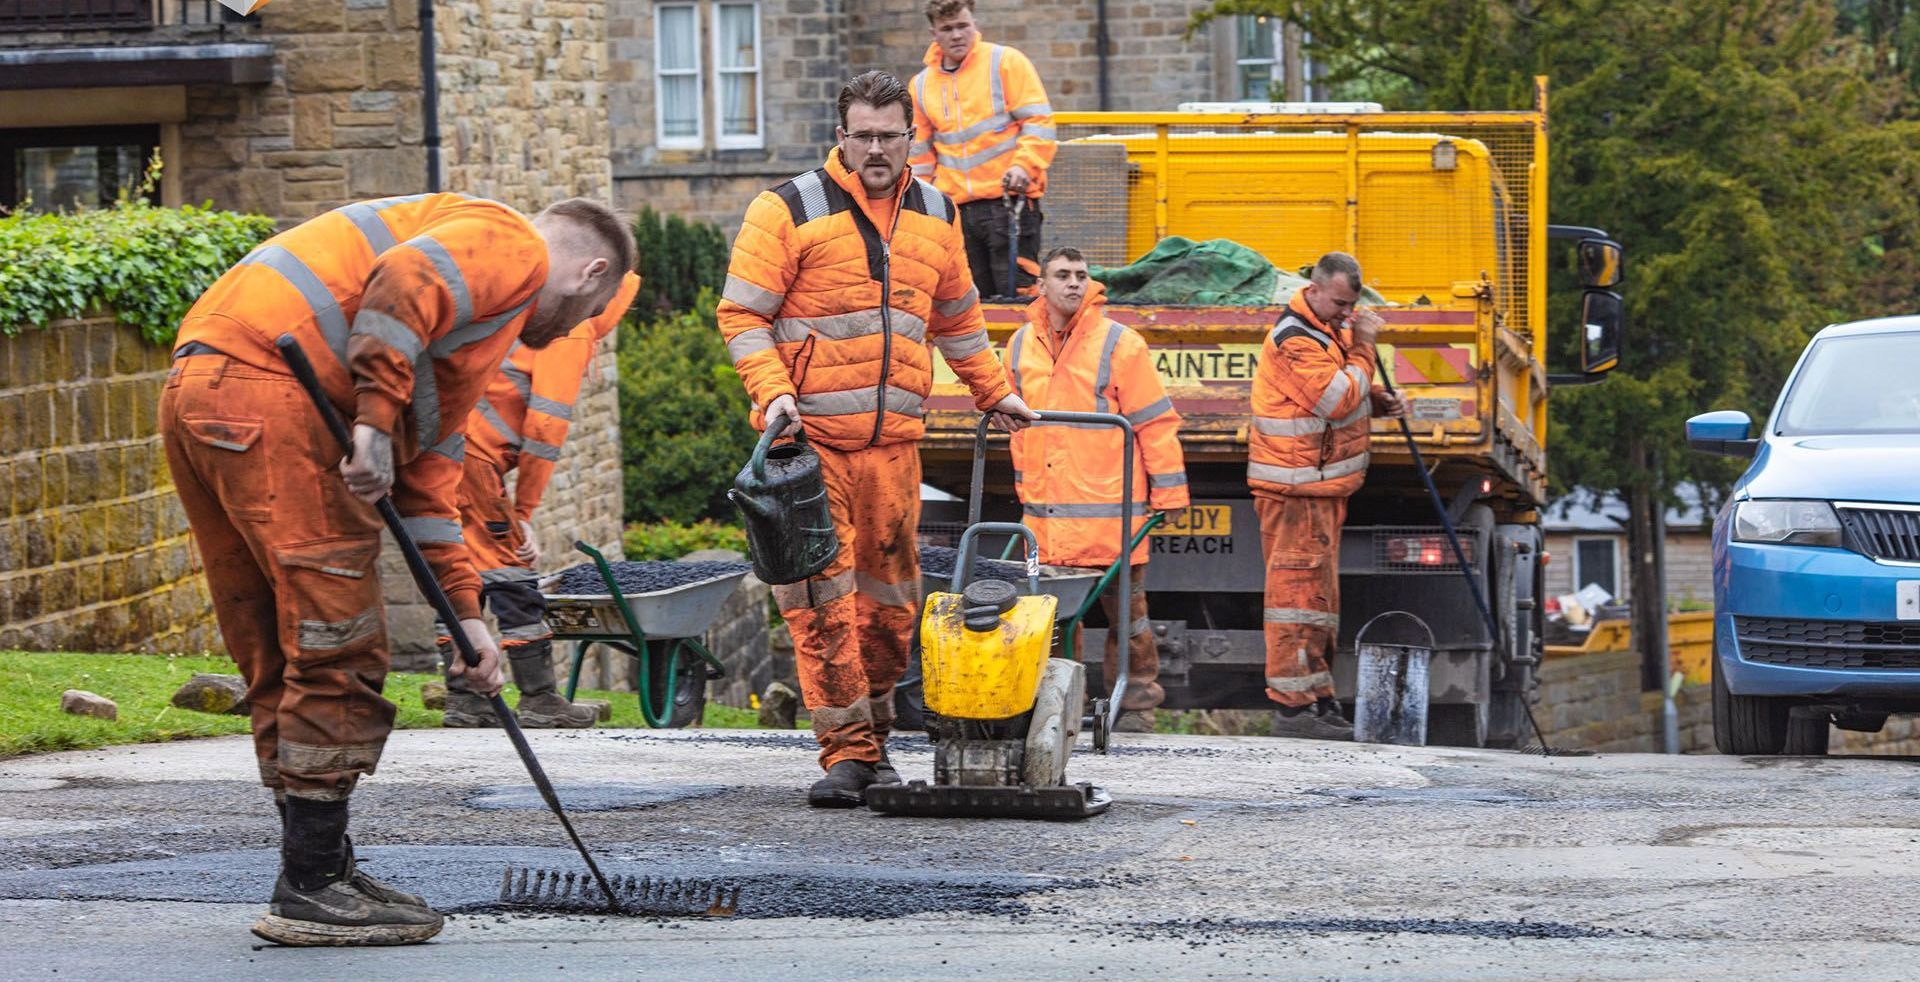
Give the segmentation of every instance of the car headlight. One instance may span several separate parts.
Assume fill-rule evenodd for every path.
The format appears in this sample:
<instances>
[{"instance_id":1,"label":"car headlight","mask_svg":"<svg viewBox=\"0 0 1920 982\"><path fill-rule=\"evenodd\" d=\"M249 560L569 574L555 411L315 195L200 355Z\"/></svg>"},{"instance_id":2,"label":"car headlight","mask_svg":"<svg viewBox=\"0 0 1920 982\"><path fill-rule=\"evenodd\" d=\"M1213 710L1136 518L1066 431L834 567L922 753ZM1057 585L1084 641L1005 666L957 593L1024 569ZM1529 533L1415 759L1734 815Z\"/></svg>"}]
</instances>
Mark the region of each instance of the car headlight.
<instances>
[{"instance_id":1,"label":"car headlight","mask_svg":"<svg viewBox=\"0 0 1920 982\"><path fill-rule=\"evenodd\" d=\"M1735 510L1732 537L1734 541L1840 547L1842 543L1842 526L1829 502L1806 500L1749 500L1738 503Z\"/></svg>"}]
</instances>

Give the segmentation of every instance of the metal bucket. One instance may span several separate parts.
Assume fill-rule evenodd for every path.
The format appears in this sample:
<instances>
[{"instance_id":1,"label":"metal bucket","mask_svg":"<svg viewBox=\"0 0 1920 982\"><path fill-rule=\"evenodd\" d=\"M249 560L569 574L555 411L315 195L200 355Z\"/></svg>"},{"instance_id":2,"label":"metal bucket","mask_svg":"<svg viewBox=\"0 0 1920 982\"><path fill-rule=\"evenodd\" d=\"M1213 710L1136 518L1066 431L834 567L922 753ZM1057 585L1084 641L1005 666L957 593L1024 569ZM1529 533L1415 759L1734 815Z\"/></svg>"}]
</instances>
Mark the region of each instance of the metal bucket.
<instances>
[{"instance_id":1,"label":"metal bucket","mask_svg":"<svg viewBox=\"0 0 1920 982\"><path fill-rule=\"evenodd\" d=\"M1402 611L1388 611L1373 618L1356 634L1357 663L1354 739L1359 742L1417 746L1426 745L1429 690L1429 666L1434 642L1430 631L1420 618Z\"/></svg>"}]
</instances>

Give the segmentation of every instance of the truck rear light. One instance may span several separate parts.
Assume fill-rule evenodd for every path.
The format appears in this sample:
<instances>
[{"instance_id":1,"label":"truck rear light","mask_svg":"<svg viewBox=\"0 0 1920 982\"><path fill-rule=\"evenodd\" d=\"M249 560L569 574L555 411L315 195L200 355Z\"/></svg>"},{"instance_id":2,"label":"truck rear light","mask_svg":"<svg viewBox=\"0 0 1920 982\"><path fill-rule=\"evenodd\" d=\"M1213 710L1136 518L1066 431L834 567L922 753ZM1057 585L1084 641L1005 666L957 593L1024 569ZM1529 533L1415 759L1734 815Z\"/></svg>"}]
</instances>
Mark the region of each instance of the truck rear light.
<instances>
[{"instance_id":1,"label":"truck rear light","mask_svg":"<svg viewBox=\"0 0 1920 982\"><path fill-rule=\"evenodd\" d=\"M1443 536L1423 536L1388 537L1385 542L1385 557L1388 562L1432 566L1450 565L1452 561L1449 548Z\"/></svg>"}]
</instances>

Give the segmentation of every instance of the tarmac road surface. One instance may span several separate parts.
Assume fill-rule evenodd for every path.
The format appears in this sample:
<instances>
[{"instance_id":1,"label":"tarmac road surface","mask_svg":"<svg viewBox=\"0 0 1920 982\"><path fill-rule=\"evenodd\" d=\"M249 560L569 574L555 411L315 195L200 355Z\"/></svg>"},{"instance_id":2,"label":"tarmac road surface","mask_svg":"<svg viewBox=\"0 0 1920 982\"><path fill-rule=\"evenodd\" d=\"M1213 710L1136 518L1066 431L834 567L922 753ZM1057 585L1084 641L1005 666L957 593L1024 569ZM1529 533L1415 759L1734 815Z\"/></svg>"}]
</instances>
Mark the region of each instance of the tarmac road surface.
<instances>
[{"instance_id":1,"label":"tarmac road surface","mask_svg":"<svg viewBox=\"0 0 1920 982\"><path fill-rule=\"evenodd\" d=\"M1111 756L1076 755L1069 774L1112 791L1111 813L1082 823L903 819L805 808L801 790L818 774L806 733L578 731L529 734L609 874L721 877L742 887L740 916L696 921L503 911L496 895L507 864L582 870L497 731L408 731L394 734L381 769L354 797L356 845L371 871L456 913L435 943L408 949L296 950L261 946L245 929L263 908L276 866L277 823L242 737L0 760L0 977L11 979L415 978L927 979L1022 978L1914 978L1920 928L1911 910L1920 858L1920 788L1913 761L1899 758L1542 757L1449 748L1410 749L1244 738L1121 735ZM917 735L901 736L893 753L906 777L930 777L931 752Z\"/></svg>"}]
</instances>

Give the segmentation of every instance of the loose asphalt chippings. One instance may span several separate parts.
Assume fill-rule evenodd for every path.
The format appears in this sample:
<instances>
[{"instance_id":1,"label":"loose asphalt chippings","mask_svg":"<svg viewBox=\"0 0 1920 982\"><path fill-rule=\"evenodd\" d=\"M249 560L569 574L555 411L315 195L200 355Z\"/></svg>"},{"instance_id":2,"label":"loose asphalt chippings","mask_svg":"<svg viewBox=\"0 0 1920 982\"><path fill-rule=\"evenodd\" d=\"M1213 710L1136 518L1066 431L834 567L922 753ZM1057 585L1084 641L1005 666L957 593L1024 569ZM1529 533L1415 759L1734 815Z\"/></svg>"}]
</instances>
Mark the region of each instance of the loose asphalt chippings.
<instances>
[{"instance_id":1,"label":"loose asphalt chippings","mask_svg":"<svg viewBox=\"0 0 1920 982\"><path fill-rule=\"evenodd\" d=\"M1170 935L1187 941L1190 946L1248 941L1261 935L1306 935L1362 934L1379 936L1409 934L1460 937L1488 940L1556 940L1610 937L1618 933L1609 929L1546 921L1415 918L1394 918L1390 919L1305 917L1280 919L1197 919L1164 921L1129 925L1126 932L1141 938Z\"/></svg>"},{"instance_id":2,"label":"loose asphalt chippings","mask_svg":"<svg viewBox=\"0 0 1920 982\"><path fill-rule=\"evenodd\" d=\"M958 554L955 548L930 546L919 549L920 570L923 576L930 576L950 580L954 572ZM1020 583L1026 579L1025 567L1021 564L981 558L977 554L971 569L971 578Z\"/></svg>"},{"instance_id":3,"label":"loose asphalt chippings","mask_svg":"<svg viewBox=\"0 0 1920 982\"><path fill-rule=\"evenodd\" d=\"M681 785L647 786L623 784L560 785L553 788L568 812L593 812L643 808L718 795L730 790L720 785ZM487 811L512 809L543 810L548 806L532 785L506 785L477 788L464 800L468 807Z\"/></svg>"},{"instance_id":4,"label":"loose asphalt chippings","mask_svg":"<svg viewBox=\"0 0 1920 982\"><path fill-rule=\"evenodd\" d=\"M1539 798L1525 792L1504 789L1467 787L1422 787L1418 788L1373 788L1309 789L1305 793L1343 799L1348 801L1401 804L1526 804L1539 802Z\"/></svg>"},{"instance_id":5,"label":"loose asphalt chippings","mask_svg":"<svg viewBox=\"0 0 1920 982\"><path fill-rule=\"evenodd\" d=\"M657 561L623 561L608 563L624 596L646 594L749 571L751 567L744 563L720 561L685 562ZM558 580L547 588L547 592L554 595L607 596L605 581L593 564L581 564L563 571Z\"/></svg>"}]
</instances>

